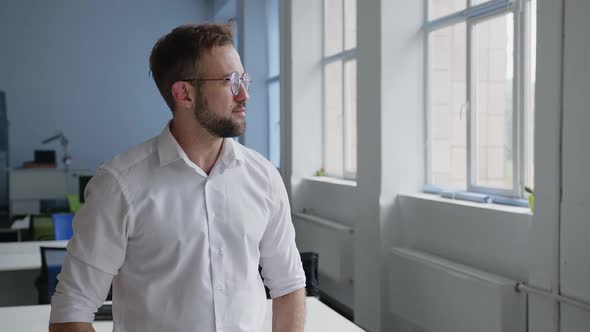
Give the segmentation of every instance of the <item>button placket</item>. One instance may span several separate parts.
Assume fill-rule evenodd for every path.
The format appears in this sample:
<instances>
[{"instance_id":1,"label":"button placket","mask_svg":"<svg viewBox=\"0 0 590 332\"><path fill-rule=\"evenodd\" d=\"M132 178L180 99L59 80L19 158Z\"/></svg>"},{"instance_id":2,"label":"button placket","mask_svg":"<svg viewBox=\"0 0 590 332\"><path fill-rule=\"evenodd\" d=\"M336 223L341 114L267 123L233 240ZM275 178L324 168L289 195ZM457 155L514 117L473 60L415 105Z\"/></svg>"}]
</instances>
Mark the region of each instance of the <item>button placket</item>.
<instances>
[{"instance_id":1,"label":"button placket","mask_svg":"<svg viewBox=\"0 0 590 332\"><path fill-rule=\"evenodd\" d=\"M214 301L214 311L216 330L223 331L223 326L222 319L224 315L225 299L226 288L224 284L223 275L223 265L220 258L221 254L220 245L222 243L218 231L218 225L220 220L222 209L223 204L220 204L220 200L223 200L223 193L216 187L217 183L208 177L205 184L205 188L207 201L206 209L209 229L209 239L210 261L212 279L211 284Z\"/></svg>"}]
</instances>

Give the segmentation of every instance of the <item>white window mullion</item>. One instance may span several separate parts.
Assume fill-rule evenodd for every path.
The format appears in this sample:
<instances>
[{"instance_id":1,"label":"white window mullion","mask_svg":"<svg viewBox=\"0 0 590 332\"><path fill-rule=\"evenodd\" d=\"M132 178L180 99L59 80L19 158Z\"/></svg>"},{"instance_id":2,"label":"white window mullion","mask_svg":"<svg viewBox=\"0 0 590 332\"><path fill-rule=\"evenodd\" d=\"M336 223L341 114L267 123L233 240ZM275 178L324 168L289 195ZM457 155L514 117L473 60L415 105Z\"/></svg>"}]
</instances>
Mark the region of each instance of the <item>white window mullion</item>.
<instances>
[{"instance_id":1,"label":"white window mullion","mask_svg":"<svg viewBox=\"0 0 590 332\"><path fill-rule=\"evenodd\" d=\"M467 28L465 29L467 33L466 44L467 57L465 56L467 69L467 84L465 114L467 121L467 183L467 191L474 191L474 186L477 162L474 158L477 158L477 146L475 140L476 133L475 128L477 114L474 112L473 101L474 92L473 85L473 77L474 79L472 62L473 50L473 21L467 21Z\"/></svg>"},{"instance_id":2,"label":"white window mullion","mask_svg":"<svg viewBox=\"0 0 590 332\"><path fill-rule=\"evenodd\" d=\"M424 178L427 184L433 183L431 173L432 175L432 163L431 152L432 148L431 139L431 123L429 111L431 109L430 86L430 77L429 73L430 63L430 51L429 42L431 31L423 31L424 36L423 45L425 52L425 56L423 59L423 66L424 70L423 79L424 77L423 85L424 97L425 101L424 116L425 121L424 124L424 159L426 163ZM428 21L430 6L430 2L426 0L426 4L424 9L425 25Z\"/></svg>"},{"instance_id":3,"label":"white window mullion","mask_svg":"<svg viewBox=\"0 0 590 332\"><path fill-rule=\"evenodd\" d=\"M346 82L345 61L341 61L342 81L341 91L342 105L341 115L342 121L341 120L342 125L341 129L342 141L342 166L343 176L346 177L347 171L346 167L347 151L347 147L348 139L346 134L347 122L348 121L347 116L347 108L348 106L346 102L346 97L347 99L346 92L347 86Z\"/></svg>"},{"instance_id":4,"label":"white window mullion","mask_svg":"<svg viewBox=\"0 0 590 332\"><path fill-rule=\"evenodd\" d=\"M322 71L322 92L321 94L322 98L321 102L322 108L322 112L321 121L322 119L321 128L322 138L321 145L322 163L322 167L325 168L327 161L325 150L326 152L326 132L325 128L326 118L326 97L325 80L326 82L325 71L326 63L324 62L321 69ZM327 4L325 0L323 0L322 12L321 15L323 21L322 23L321 44L322 60L325 55L326 43L326 30L327 32L326 23L326 11Z\"/></svg>"},{"instance_id":5,"label":"white window mullion","mask_svg":"<svg viewBox=\"0 0 590 332\"><path fill-rule=\"evenodd\" d=\"M343 58L341 62L342 82L342 91L341 95L342 101L342 108L341 112L342 122L341 134L343 138L342 139L342 166L343 176L346 177L347 173L346 163L347 157L347 149L348 139L346 134L347 122L348 122L347 115L347 108L348 106L346 102L347 97L346 92L347 87L346 80L345 62ZM342 1L342 10L341 12L342 16L341 21L342 19L342 47L343 53L346 48L346 7L343 0Z\"/></svg>"},{"instance_id":6,"label":"white window mullion","mask_svg":"<svg viewBox=\"0 0 590 332\"><path fill-rule=\"evenodd\" d=\"M522 132L523 142L523 165L523 173L522 184L534 188L534 166L532 166L534 153L534 144L531 135L534 130L533 118L530 113L534 105L534 101L530 98L535 96L534 86L530 86L534 76L536 55L535 41L536 33L536 0L527 0L522 3L524 12L523 45L523 93L524 105L522 114L523 122Z\"/></svg>"},{"instance_id":7,"label":"white window mullion","mask_svg":"<svg viewBox=\"0 0 590 332\"><path fill-rule=\"evenodd\" d=\"M513 144L514 154L513 172L514 176L513 181L513 196L521 197L523 193L524 165L524 140L525 136L524 117L525 106L524 99L524 70L525 66L524 61L524 27L525 25L523 5L522 0L518 0L514 7L514 17L515 19L514 26L514 94L513 135L514 139Z\"/></svg>"}]
</instances>

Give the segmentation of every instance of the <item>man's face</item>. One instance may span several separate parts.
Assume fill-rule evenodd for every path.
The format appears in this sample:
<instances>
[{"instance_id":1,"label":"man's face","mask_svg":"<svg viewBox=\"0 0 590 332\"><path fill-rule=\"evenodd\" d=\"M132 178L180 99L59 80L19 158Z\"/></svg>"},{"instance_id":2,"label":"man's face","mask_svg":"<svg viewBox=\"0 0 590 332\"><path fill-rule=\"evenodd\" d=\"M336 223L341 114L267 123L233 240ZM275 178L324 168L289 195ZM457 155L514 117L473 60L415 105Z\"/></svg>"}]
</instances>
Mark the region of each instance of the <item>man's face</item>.
<instances>
[{"instance_id":1,"label":"man's face","mask_svg":"<svg viewBox=\"0 0 590 332\"><path fill-rule=\"evenodd\" d=\"M213 135L219 137L233 137L241 135L245 129L245 119L246 103L249 97L248 93L242 85L240 85L239 93L234 96L230 87L230 82L219 80L217 81L199 81L197 87L197 96L194 111L195 118L199 123ZM241 76L244 72L239 55L232 45L228 45L220 47L214 47L210 51L205 53L200 60L200 71L199 78L204 79L221 79L229 77L232 72L236 72Z\"/></svg>"}]
</instances>

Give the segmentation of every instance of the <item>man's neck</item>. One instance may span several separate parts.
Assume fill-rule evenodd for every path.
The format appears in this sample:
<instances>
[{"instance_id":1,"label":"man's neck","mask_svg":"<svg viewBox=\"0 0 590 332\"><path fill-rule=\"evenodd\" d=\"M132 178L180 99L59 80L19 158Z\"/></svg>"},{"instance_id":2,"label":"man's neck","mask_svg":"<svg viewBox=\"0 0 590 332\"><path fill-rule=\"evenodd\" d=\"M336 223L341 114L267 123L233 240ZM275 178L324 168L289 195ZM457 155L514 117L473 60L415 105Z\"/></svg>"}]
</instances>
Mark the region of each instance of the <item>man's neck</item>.
<instances>
[{"instance_id":1,"label":"man's neck","mask_svg":"<svg viewBox=\"0 0 590 332\"><path fill-rule=\"evenodd\" d=\"M179 119L177 120L173 119L170 124L170 130L173 136L191 161L209 175L218 158L223 144L223 138L212 136L206 129L202 127L195 121L187 121Z\"/></svg>"}]
</instances>

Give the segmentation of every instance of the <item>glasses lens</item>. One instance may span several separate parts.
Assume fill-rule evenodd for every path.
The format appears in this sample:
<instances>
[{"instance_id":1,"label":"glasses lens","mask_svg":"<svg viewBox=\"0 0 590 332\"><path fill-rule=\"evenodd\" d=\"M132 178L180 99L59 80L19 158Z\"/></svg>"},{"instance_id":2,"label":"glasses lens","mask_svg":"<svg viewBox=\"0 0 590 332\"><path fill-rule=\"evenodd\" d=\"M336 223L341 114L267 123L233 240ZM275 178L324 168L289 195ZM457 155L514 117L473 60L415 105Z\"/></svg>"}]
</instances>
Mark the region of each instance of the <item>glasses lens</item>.
<instances>
[{"instance_id":1,"label":"glasses lens","mask_svg":"<svg viewBox=\"0 0 590 332\"><path fill-rule=\"evenodd\" d=\"M230 78L231 90L233 95L238 95L240 86L240 78L238 73L237 72L233 72L232 74L231 72Z\"/></svg>"},{"instance_id":2,"label":"glasses lens","mask_svg":"<svg viewBox=\"0 0 590 332\"><path fill-rule=\"evenodd\" d=\"M244 87L246 91L249 91L251 86L251 79L250 74L246 72L247 73L244 73L242 78Z\"/></svg>"}]
</instances>

